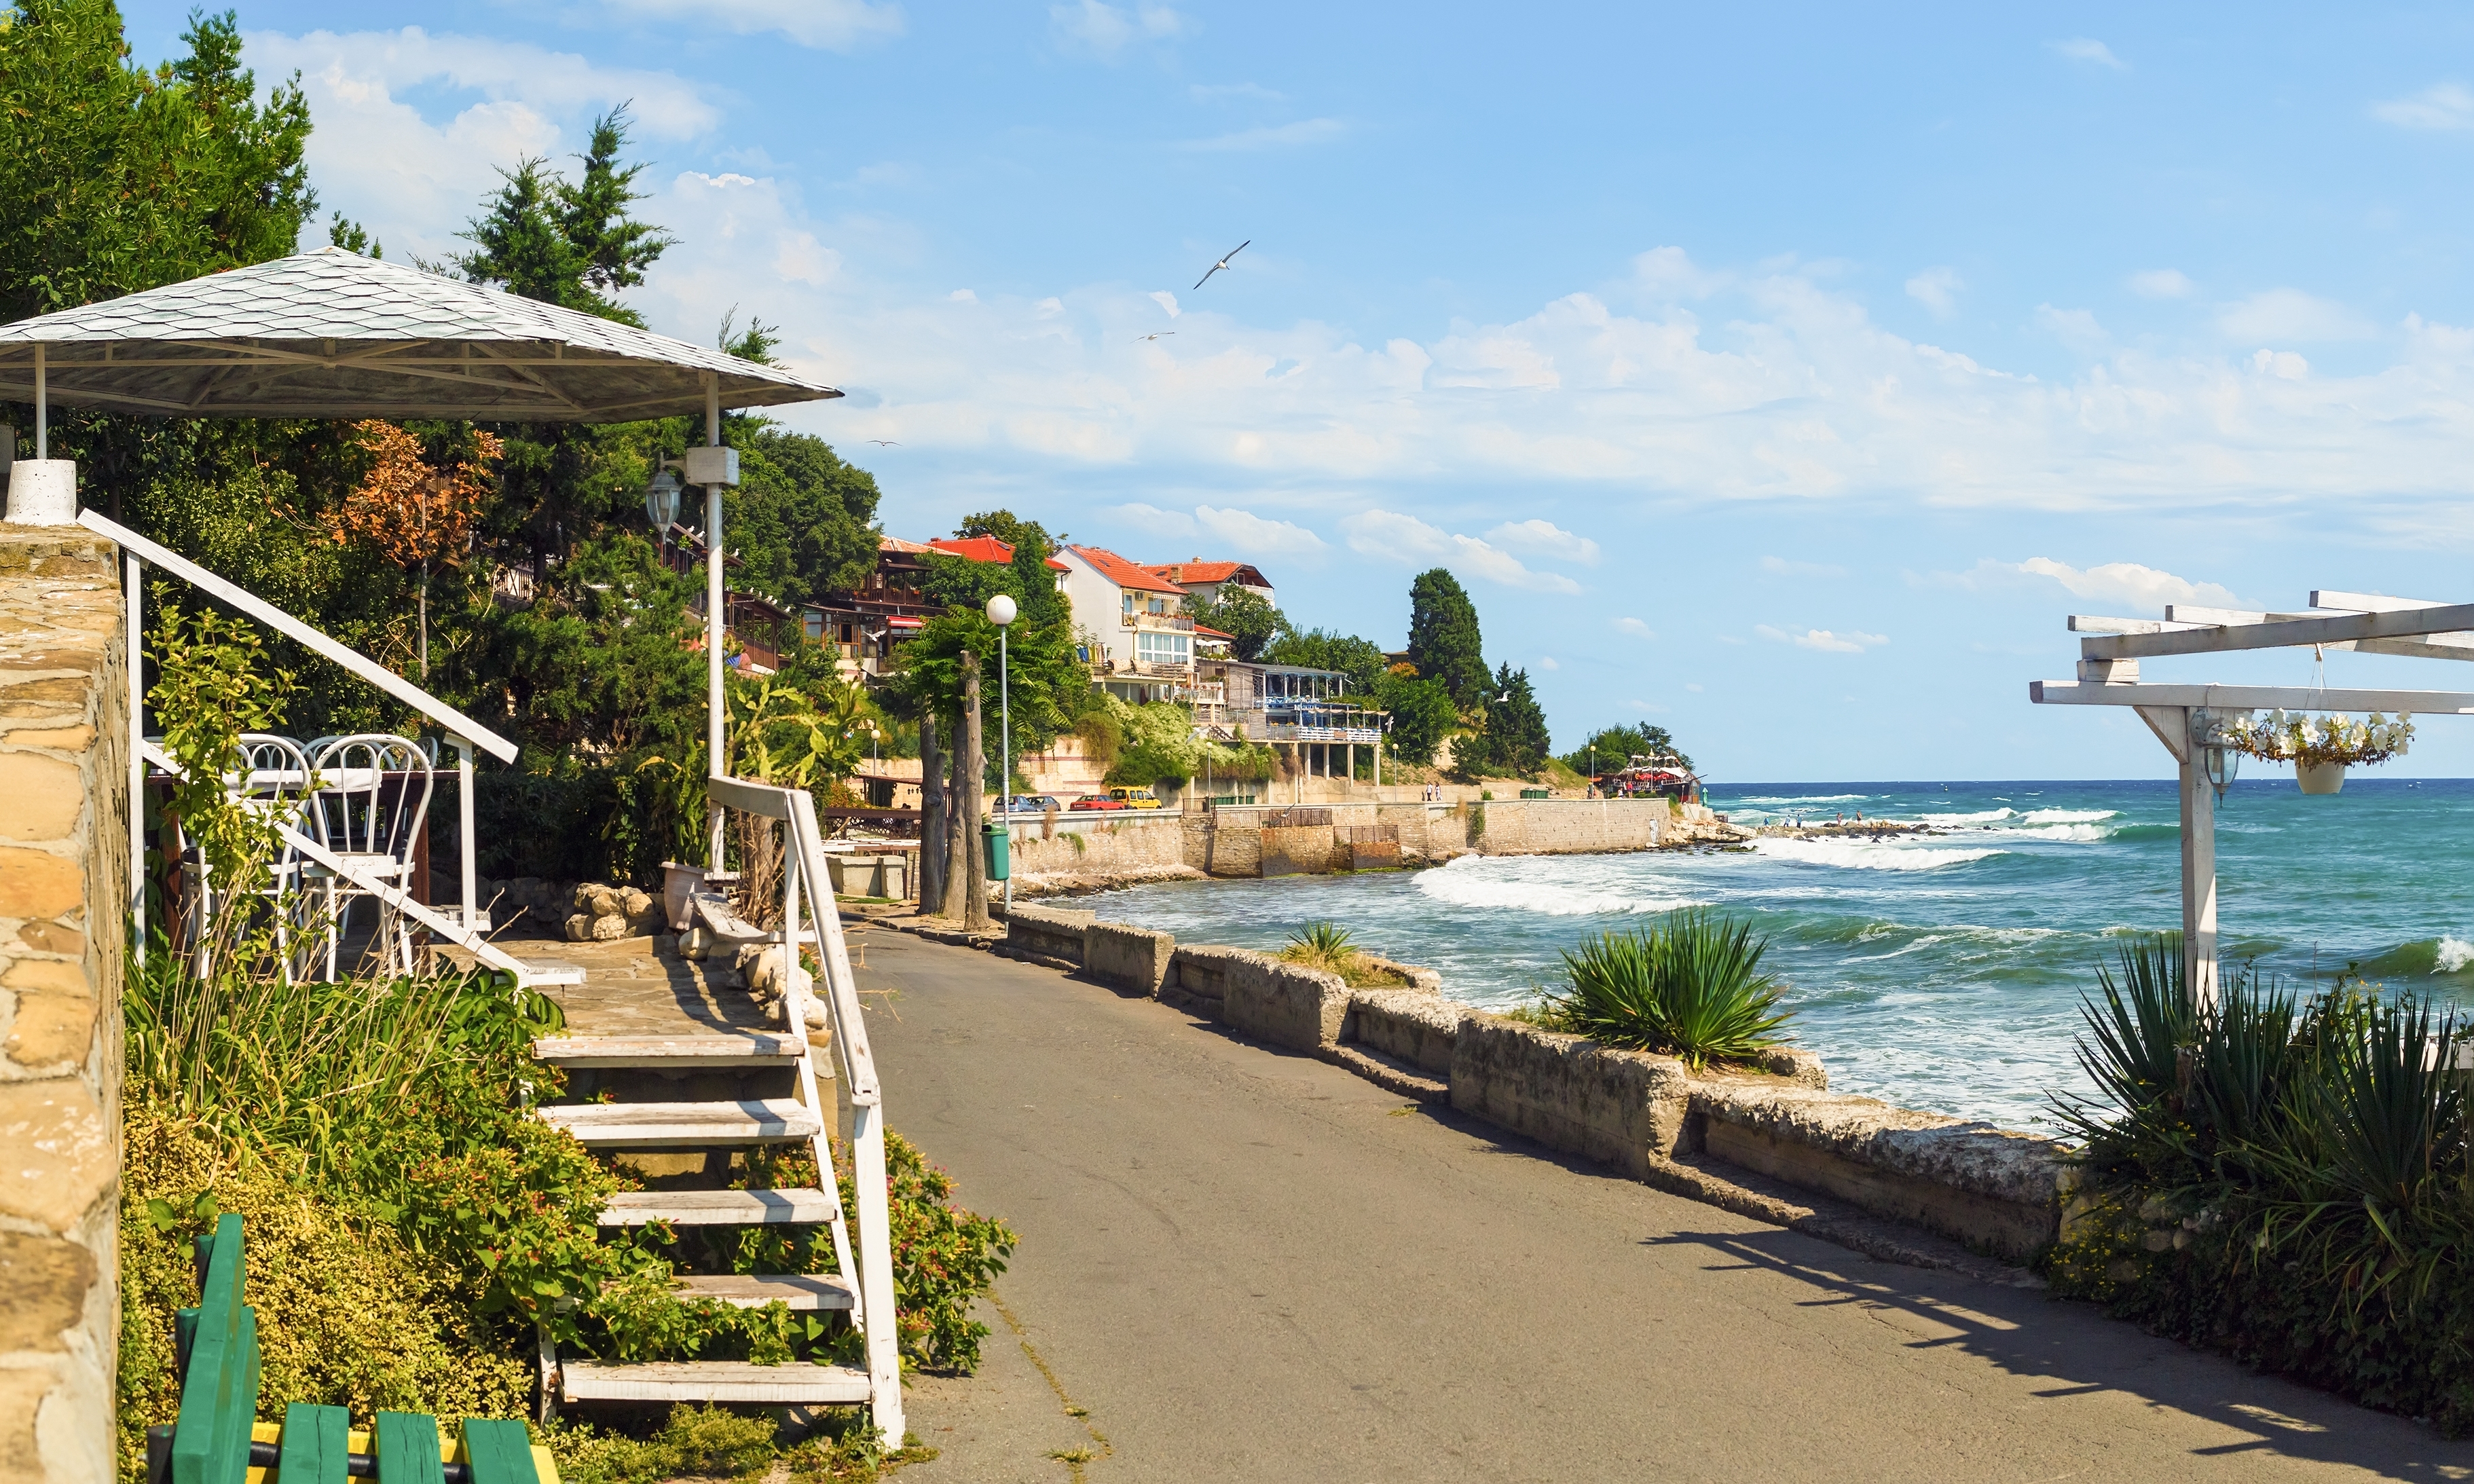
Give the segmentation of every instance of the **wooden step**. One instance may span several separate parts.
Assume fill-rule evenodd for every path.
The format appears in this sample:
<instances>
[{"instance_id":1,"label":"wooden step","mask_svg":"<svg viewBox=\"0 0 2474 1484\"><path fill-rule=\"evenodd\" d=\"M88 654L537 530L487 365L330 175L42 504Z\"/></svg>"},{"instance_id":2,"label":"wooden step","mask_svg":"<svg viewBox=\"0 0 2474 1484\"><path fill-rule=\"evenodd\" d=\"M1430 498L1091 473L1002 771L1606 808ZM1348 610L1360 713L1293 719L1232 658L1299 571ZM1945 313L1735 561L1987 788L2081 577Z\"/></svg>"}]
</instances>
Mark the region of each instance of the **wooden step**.
<instances>
[{"instance_id":1,"label":"wooden step","mask_svg":"<svg viewBox=\"0 0 2474 1484\"><path fill-rule=\"evenodd\" d=\"M545 1106L536 1110L543 1120L565 1130L592 1149L654 1149L760 1144L813 1138L823 1131L817 1113L790 1098L687 1103L605 1103Z\"/></svg>"},{"instance_id":2,"label":"wooden step","mask_svg":"<svg viewBox=\"0 0 2474 1484\"><path fill-rule=\"evenodd\" d=\"M762 1307L778 1300L793 1310L848 1310L857 1306L849 1281L838 1275L697 1275L675 1277L672 1288L685 1300L704 1299L741 1307Z\"/></svg>"},{"instance_id":3,"label":"wooden step","mask_svg":"<svg viewBox=\"0 0 2474 1484\"><path fill-rule=\"evenodd\" d=\"M701 1401L785 1404L865 1403L871 1399L868 1373L853 1367L793 1363L770 1367L742 1362L709 1361L617 1365L569 1360L560 1362L561 1391L565 1400Z\"/></svg>"},{"instance_id":4,"label":"wooden step","mask_svg":"<svg viewBox=\"0 0 2474 1484\"><path fill-rule=\"evenodd\" d=\"M735 1033L672 1036L555 1036L539 1038L534 1044L534 1057L546 1062L580 1068L683 1066L700 1069L770 1065L796 1058L803 1049L797 1036L765 1033Z\"/></svg>"},{"instance_id":5,"label":"wooden step","mask_svg":"<svg viewBox=\"0 0 2474 1484\"><path fill-rule=\"evenodd\" d=\"M611 1198L599 1213L598 1225L608 1227L640 1226L662 1220L679 1226L827 1225L833 1218L836 1198L819 1188L623 1192Z\"/></svg>"}]
</instances>

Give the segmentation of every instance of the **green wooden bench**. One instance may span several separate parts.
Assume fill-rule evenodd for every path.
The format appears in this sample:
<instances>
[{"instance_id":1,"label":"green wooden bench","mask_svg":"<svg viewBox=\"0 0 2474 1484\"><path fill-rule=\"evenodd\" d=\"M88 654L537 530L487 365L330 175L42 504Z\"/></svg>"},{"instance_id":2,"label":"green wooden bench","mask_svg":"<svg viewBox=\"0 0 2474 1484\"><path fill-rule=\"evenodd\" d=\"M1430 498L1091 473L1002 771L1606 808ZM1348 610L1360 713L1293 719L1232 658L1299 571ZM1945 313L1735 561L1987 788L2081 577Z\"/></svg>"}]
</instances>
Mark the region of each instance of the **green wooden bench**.
<instances>
[{"instance_id":1,"label":"green wooden bench","mask_svg":"<svg viewBox=\"0 0 2474 1484\"><path fill-rule=\"evenodd\" d=\"M532 1445L522 1421L465 1419L455 1439L426 1414L379 1412L370 1433L353 1430L346 1408L291 1403L280 1424L258 1422L260 1357L254 1308L244 1302L243 1218L230 1212L220 1217L214 1234L196 1238L201 1303L176 1314L176 1340L183 1383L177 1424L151 1428L146 1442L149 1484L346 1484L347 1478L376 1478L384 1484L559 1484L548 1452Z\"/></svg>"}]
</instances>

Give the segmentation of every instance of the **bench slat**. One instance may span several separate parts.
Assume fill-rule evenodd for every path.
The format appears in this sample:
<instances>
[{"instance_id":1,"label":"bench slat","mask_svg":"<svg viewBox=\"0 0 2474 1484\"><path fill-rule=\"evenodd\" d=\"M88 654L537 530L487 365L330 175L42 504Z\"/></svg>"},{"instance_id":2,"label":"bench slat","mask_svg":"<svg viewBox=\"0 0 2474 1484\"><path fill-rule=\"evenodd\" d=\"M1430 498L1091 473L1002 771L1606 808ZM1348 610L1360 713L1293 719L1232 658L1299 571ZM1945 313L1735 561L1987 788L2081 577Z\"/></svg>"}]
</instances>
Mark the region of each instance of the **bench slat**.
<instances>
[{"instance_id":1,"label":"bench slat","mask_svg":"<svg viewBox=\"0 0 2474 1484\"><path fill-rule=\"evenodd\" d=\"M350 1419L347 1408L292 1402L286 1408L280 1440L279 1476L284 1484L347 1484Z\"/></svg>"},{"instance_id":2,"label":"bench slat","mask_svg":"<svg viewBox=\"0 0 2474 1484\"><path fill-rule=\"evenodd\" d=\"M528 1431L521 1421L467 1419L462 1423L465 1459L472 1469L472 1484L541 1484L536 1472Z\"/></svg>"},{"instance_id":3,"label":"bench slat","mask_svg":"<svg viewBox=\"0 0 2474 1484\"><path fill-rule=\"evenodd\" d=\"M374 1440L374 1451L379 1484L445 1484L439 1424L430 1415L382 1411L377 1413Z\"/></svg>"}]
</instances>

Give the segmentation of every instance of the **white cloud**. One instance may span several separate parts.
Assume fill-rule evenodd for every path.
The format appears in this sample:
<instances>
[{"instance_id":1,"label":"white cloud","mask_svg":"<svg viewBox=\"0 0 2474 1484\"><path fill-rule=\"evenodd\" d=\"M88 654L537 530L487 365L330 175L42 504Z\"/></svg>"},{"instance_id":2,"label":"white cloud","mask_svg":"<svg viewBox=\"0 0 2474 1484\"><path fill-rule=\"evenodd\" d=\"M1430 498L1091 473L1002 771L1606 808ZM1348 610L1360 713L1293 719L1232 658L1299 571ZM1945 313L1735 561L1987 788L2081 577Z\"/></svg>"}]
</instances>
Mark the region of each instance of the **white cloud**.
<instances>
[{"instance_id":1,"label":"white cloud","mask_svg":"<svg viewBox=\"0 0 2474 1484\"><path fill-rule=\"evenodd\" d=\"M1185 143L1184 149L1210 152L1244 151L1315 144L1337 138L1346 133L1347 126L1340 119L1322 117L1274 126L1258 127Z\"/></svg>"},{"instance_id":2,"label":"white cloud","mask_svg":"<svg viewBox=\"0 0 2474 1484\"><path fill-rule=\"evenodd\" d=\"M979 300L974 290L967 288L957 288L947 296L949 302L960 304L978 304Z\"/></svg>"},{"instance_id":3,"label":"white cloud","mask_svg":"<svg viewBox=\"0 0 2474 1484\"><path fill-rule=\"evenodd\" d=\"M2091 354L2099 353L2109 346L2111 338L2088 309L2058 309L2050 304L2040 304L2033 312L2038 325L2074 351Z\"/></svg>"},{"instance_id":4,"label":"white cloud","mask_svg":"<svg viewBox=\"0 0 2474 1484\"><path fill-rule=\"evenodd\" d=\"M1699 683L1687 683L1685 688L1688 693L1703 693L1705 688Z\"/></svg>"},{"instance_id":5,"label":"white cloud","mask_svg":"<svg viewBox=\"0 0 2474 1484\"><path fill-rule=\"evenodd\" d=\"M1201 533L1250 556L1302 556L1319 554L1330 548L1315 532L1290 522L1264 518L1244 510L1215 508L1209 505L1196 506L1195 521Z\"/></svg>"},{"instance_id":6,"label":"white cloud","mask_svg":"<svg viewBox=\"0 0 2474 1484\"><path fill-rule=\"evenodd\" d=\"M1654 640L1656 635L1653 629L1643 620L1636 617L1622 617L1613 620L1613 625L1618 631L1641 640Z\"/></svg>"},{"instance_id":7,"label":"white cloud","mask_svg":"<svg viewBox=\"0 0 2474 1484\"><path fill-rule=\"evenodd\" d=\"M1155 538L1177 540L1194 537L1199 527L1191 514L1164 509L1143 502L1129 502L1105 509L1104 513L1126 524Z\"/></svg>"},{"instance_id":8,"label":"white cloud","mask_svg":"<svg viewBox=\"0 0 2474 1484\"><path fill-rule=\"evenodd\" d=\"M451 237L497 182L496 171L528 156L555 155L580 147L592 116L627 103L641 137L672 141L702 136L719 123L719 110L695 85L670 72L599 66L579 56L520 42L405 29L390 32L313 32L298 36L256 31L246 36L247 60L263 76L299 72L317 125L306 145L307 162L326 201L373 230L393 257L443 257L466 246ZM456 109L440 124L400 97L416 90L446 92Z\"/></svg>"},{"instance_id":9,"label":"white cloud","mask_svg":"<svg viewBox=\"0 0 2474 1484\"><path fill-rule=\"evenodd\" d=\"M1188 31L1189 18L1169 7L1140 4L1123 9L1094 0L1079 0L1079 4L1051 6L1049 13L1053 32L1070 48L1086 51L1103 58L1112 58L1135 40L1169 40Z\"/></svg>"},{"instance_id":10,"label":"white cloud","mask_svg":"<svg viewBox=\"0 0 2474 1484\"><path fill-rule=\"evenodd\" d=\"M1954 269L1944 266L1927 268L1905 281L1905 292L1927 307L1935 318L1947 320L1956 313L1958 295L1966 286Z\"/></svg>"},{"instance_id":11,"label":"white cloud","mask_svg":"<svg viewBox=\"0 0 2474 1484\"><path fill-rule=\"evenodd\" d=\"M1177 300L1173 293L1164 290L1152 292L1146 296L1161 306L1172 320L1177 319L1181 312Z\"/></svg>"},{"instance_id":12,"label":"white cloud","mask_svg":"<svg viewBox=\"0 0 2474 1484\"><path fill-rule=\"evenodd\" d=\"M1860 653L1869 648L1888 644L1888 637L1853 630L1844 633L1812 627L1801 633L1788 632L1767 624L1756 625L1756 633L1766 639L1822 652L1844 653Z\"/></svg>"},{"instance_id":13,"label":"white cloud","mask_svg":"<svg viewBox=\"0 0 2474 1484\"><path fill-rule=\"evenodd\" d=\"M2219 315L2219 328L2229 338L2246 343L2369 339L2378 333L2376 328L2345 306L2290 288L2273 288L2226 306Z\"/></svg>"},{"instance_id":14,"label":"white cloud","mask_svg":"<svg viewBox=\"0 0 2474 1484\"><path fill-rule=\"evenodd\" d=\"M1556 659L1550 656L1541 656L1538 663L1540 670L1551 671L1559 670L1562 667Z\"/></svg>"},{"instance_id":15,"label":"white cloud","mask_svg":"<svg viewBox=\"0 0 2474 1484\"><path fill-rule=\"evenodd\" d=\"M1595 541L1560 528L1545 520L1534 518L1524 522L1500 524L1486 532L1486 540L1498 547L1587 565L1595 565L1600 558L1600 547Z\"/></svg>"},{"instance_id":16,"label":"white cloud","mask_svg":"<svg viewBox=\"0 0 2474 1484\"><path fill-rule=\"evenodd\" d=\"M783 235L773 263L774 270L786 280L821 286L829 282L839 271L842 256L835 250L821 246L813 232L798 231Z\"/></svg>"},{"instance_id":17,"label":"white cloud","mask_svg":"<svg viewBox=\"0 0 2474 1484\"><path fill-rule=\"evenodd\" d=\"M2231 590L2216 583L2194 581L2165 571L2131 562L2113 562L2081 569L2039 555L2015 564L1985 558L1969 572L1937 574L1937 580L1973 591L2015 585L2024 578L2055 582L2073 596L2123 607L2132 616L2160 615L2164 605L2174 602L2236 608L2246 606Z\"/></svg>"},{"instance_id":18,"label":"white cloud","mask_svg":"<svg viewBox=\"0 0 2474 1484\"><path fill-rule=\"evenodd\" d=\"M2126 70L2127 64L2115 55L2106 44L2099 40L2083 37L2047 43L2053 52L2067 59L2098 64L2120 70Z\"/></svg>"},{"instance_id":19,"label":"white cloud","mask_svg":"<svg viewBox=\"0 0 2474 1484\"><path fill-rule=\"evenodd\" d=\"M2309 376L2309 364L2306 358L2294 352L2272 352L2264 348L2255 352L2251 358L2251 365L2257 372L2290 381L2301 381Z\"/></svg>"},{"instance_id":20,"label":"white cloud","mask_svg":"<svg viewBox=\"0 0 2474 1484\"><path fill-rule=\"evenodd\" d=\"M1842 577L1848 573L1844 566L1789 560L1773 555L1764 555L1758 564L1763 572L1787 576Z\"/></svg>"},{"instance_id":21,"label":"white cloud","mask_svg":"<svg viewBox=\"0 0 2474 1484\"><path fill-rule=\"evenodd\" d=\"M1512 555L1474 536L1449 533L1409 515L1374 508L1341 521L1351 547L1361 553L1407 563L1437 562L1464 574L1474 574L1506 586L1537 591L1573 594L1580 591L1578 584L1563 574L1532 571Z\"/></svg>"},{"instance_id":22,"label":"white cloud","mask_svg":"<svg viewBox=\"0 0 2474 1484\"><path fill-rule=\"evenodd\" d=\"M2474 128L2474 93L2457 84L2440 84L2406 97L2377 102L2370 106L2370 116L2397 127L2427 131L2455 131Z\"/></svg>"},{"instance_id":23,"label":"white cloud","mask_svg":"<svg viewBox=\"0 0 2474 1484\"><path fill-rule=\"evenodd\" d=\"M870 5L863 0L608 0L615 10L643 16L693 21L700 26L716 25L740 36L779 32L804 46L846 52L862 42L898 36L904 31L904 15L900 4Z\"/></svg>"},{"instance_id":24,"label":"white cloud","mask_svg":"<svg viewBox=\"0 0 2474 1484\"><path fill-rule=\"evenodd\" d=\"M2194 288L2192 280L2180 271L2169 268L2139 271L2132 274L2127 280L2130 290L2141 297L2153 300L2187 298Z\"/></svg>"}]
</instances>

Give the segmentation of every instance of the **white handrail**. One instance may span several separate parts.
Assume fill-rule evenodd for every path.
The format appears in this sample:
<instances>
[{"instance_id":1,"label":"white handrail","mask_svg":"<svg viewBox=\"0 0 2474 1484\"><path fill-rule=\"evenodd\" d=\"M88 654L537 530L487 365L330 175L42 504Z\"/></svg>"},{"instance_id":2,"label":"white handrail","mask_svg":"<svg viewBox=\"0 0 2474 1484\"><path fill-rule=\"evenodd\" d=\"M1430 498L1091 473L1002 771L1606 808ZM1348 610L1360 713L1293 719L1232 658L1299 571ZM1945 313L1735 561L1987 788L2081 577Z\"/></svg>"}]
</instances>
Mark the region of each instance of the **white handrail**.
<instances>
[{"instance_id":1,"label":"white handrail","mask_svg":"<svg viewBox=\"0 0 2474 1484\"><path fill-rule=\"evenodd\" d=\"M502 761L512 763L518 755L518 746L434 695L346 646L303 620L285 613L207 570L89 509L81 512L78 523L291 638L436 721L451 735L465 738ZM142 637L132 633L128 641L133 649Z\"/></svg>"},{"instance_id":2,"label":"white handrail","mask_svg":"<svg viewBox=\"0 0 2474 1484\"><path fill-rule=\"evenodd\" d=\"M818 939L834 1042L840 1055L852 1118L850 1145L856 1200L858 1302L870 1378L872 1421L891 1447L905 1436L896 1306L891 1267L884 1102L828 872L813 797L805 791L715 775L707 781L711 803L786 822L786 874L806 884L804 909ZM785 920L785 1007L793 1034L805 1035L804 1006L796 990L798 931ZM820 1179L832 1180L832 1172L819 1157Z\"/></svg>"}]
</instances>

